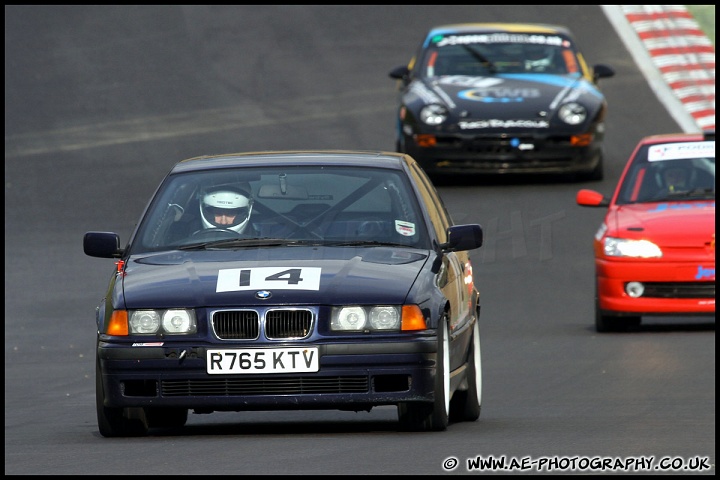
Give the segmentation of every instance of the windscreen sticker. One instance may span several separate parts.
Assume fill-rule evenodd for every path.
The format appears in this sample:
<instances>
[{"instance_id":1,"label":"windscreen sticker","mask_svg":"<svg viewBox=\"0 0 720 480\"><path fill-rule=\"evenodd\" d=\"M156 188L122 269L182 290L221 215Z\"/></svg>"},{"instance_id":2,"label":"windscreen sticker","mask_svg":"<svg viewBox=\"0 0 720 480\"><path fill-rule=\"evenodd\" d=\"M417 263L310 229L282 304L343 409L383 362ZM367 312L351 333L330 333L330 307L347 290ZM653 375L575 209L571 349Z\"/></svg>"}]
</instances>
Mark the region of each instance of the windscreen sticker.
<instances>
[{"instance_id":1,"label":"windscreen sticker","mask_svg":"<svg viewBox=\"0 0 720 480\"><path fill-rule=\"evenodd\" d=\"M674 143L654 145L649 148L648 155L648 162L658 161L684 159L715 157L715 141L705 141L703 142L694 142Z\"/></svg>"},{"instance_id":2,"label":"windscreen sticker","mask_svg":"<svg viewBox=\"0 0 720 480\"><path fill-rule=\"evenodd\" d=\"M216 288L216 292L222 292L265 289L272 290L319 290L321 271L320 267L257 267L259 268L236 269L229 269L219 270Z\"/></svg>"},{"instance_id":3,"label":"windscreen sticker","mask_svg":"<svg viewBox=\"0 0 720 480\"><path fill-rule=\"evenodd\" d=\"M398 233L404 236L412 236L416 234L415 224L413 223L400 220L395 220L395 228Z\"/></svg>"},{"instance_id":4,"label":"windscreen sticker","mask_svg":"<svg viewBox=\"0 0 720 480\"><path fill-rule=\"evenodd\" d=\"M557 36L550 36L535 34L513 33L498 32L489 34L439 35L431 39L439 48L448 45L455 45L509 43L562 46L569 47L569 42L561 37Z\"/></svg>"}]
</instances>

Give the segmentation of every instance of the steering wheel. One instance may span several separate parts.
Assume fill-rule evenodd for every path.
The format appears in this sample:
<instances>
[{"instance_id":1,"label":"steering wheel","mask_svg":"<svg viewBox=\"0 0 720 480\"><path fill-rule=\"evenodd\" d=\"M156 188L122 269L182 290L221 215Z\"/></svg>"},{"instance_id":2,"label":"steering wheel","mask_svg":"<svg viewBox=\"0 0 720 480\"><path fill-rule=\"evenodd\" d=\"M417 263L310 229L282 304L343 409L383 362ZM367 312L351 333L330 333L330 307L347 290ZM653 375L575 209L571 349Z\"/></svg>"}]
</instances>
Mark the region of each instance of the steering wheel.
<instances>
[{"instance_id":1,"label":"steering wheel","mask_svg":"<svg viewBox=\"0 0 720 480\"><path fill-rule=\"evenodd\" d=\"M216 228L201 229L192 233L189 238L193 239L212 238L220 239L228 237L237 238L241 236L238 232L225 228L214 227Z\"/></svg>"},{"instance_id":2,"label":"steering wheel","mask_svg":"<svg viewBox=\"0 0 720 480\"><path fill-rule=\"evenodd\" d=\"M383 222L378 219L372 219L361 222L357 229L356 235L363 237L375 237L383 235Z\"/></svg>"}]
</instances>

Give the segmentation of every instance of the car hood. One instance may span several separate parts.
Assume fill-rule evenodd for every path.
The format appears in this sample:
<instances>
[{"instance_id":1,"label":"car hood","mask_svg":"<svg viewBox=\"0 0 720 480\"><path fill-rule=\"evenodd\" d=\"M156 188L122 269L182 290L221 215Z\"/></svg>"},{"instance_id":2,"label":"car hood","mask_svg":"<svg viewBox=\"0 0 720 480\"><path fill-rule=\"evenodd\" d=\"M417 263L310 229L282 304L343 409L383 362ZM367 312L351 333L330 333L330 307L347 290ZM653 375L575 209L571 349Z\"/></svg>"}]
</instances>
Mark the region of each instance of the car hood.
<instances>
[{"instance_id":1,"label":"car hood","mask_svg":"<svg viewBox=\"0 0 720 480\"><path fill-rule=\"evenodd\" d=\"M371 302L375 303L402 304L428 258L428 251L386 247L362 248L328 247L278 247L264 250L251 249L196 251L177 251L131 257L126 263L121 282L116 282L122 290L115 293L128 308L207 307L259 304L331 304ZM266 274L271 271L281 272L299 268L307 276L318 274L320 284L304 289L288 287L287 276L280 276L280 281L267 283L263 288L237 287L240 270L260 269ZM255 293L262 290L270 292L270 297L260 301ZM237 279L229 283L220 277Z\"/></svg>"},{"instance_id":2,"label":"car hood","mask_svg":"<svg viewBox=\"0 0 720 480\"><path fill-rule=\"evenodd\" d=\"M672 202L635 204L618 206L607 218L609 235L625 238L649 239L660 247L701 247L714 239L715 227L715 202Z\"/></svg>"},{"instance_id":3,"label":"car hood","mask_svg":"<svg viewBox=\"0 0 720 480\"><path fill-rule=\"evenodd\" d=\"M423 104L434 103L441 103L447 106L457 117L458 126L463 129L547 128L562 104L573 101L583 104L588 110L588 122L595 118L595 113L604 102L604 97L595 85L583 78L571 75L534 74L507 74L485 77L456 76L436 77L425 79L421 82L416 82L411 91Z\"/></svg>"}]
</instances>

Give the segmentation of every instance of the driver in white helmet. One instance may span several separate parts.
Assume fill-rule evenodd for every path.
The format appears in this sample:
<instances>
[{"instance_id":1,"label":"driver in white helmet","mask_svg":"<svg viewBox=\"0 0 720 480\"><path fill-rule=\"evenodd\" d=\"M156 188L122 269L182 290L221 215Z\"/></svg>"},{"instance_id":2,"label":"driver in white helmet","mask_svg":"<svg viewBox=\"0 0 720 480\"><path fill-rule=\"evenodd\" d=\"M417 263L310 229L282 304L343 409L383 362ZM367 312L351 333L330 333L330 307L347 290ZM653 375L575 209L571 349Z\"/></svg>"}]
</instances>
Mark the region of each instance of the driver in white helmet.
<instances>
[{"instance_id":1,"label":"driver in white helmet","mask_svg":"<svg viewBox=\"0 0 720 480\"><path fill-rule=\"evenodd\" d=\"M525 54L525 70L531 72L547 72L554 68L553 61L555 51L553 46L535 45L526 45L524 50Z\"/></svg>"},{"instance_id":2,"label":"driver in white helmet","mask_svg":"<svg viewBox=\"0 0 720 480\"><path fill-rule=\"evenodd\" d=\"M221 186L206 193L202 196L200 204L200 211L203 227L207 229L224 229L233 231L239 234L251 233L252 228L248 228L253 204L252 195L249 188L243 188L235 186Z\"/></svg>"}]
</instances>

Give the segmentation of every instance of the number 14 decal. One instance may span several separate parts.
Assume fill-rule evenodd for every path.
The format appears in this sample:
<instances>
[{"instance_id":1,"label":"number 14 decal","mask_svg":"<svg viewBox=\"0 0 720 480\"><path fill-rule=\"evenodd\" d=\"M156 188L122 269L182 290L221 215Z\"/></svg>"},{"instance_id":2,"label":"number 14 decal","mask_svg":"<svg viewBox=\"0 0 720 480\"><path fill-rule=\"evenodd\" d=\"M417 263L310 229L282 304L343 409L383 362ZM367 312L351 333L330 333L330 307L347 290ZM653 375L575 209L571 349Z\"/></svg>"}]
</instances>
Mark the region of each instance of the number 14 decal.
<instances>
[{"instance_id":1,"label":"number 14 decal","mask_svg":"<svg viewBox=\"0 0 720 480\"><path fill-rule=\"evenodd\" d=\"M229 269L219 270L216 291L220 292L269 289L276 290L284 289L297 290L319 290L321 268L315 267L260 267L244 269Z\"/></svg>"}]
</instances>

